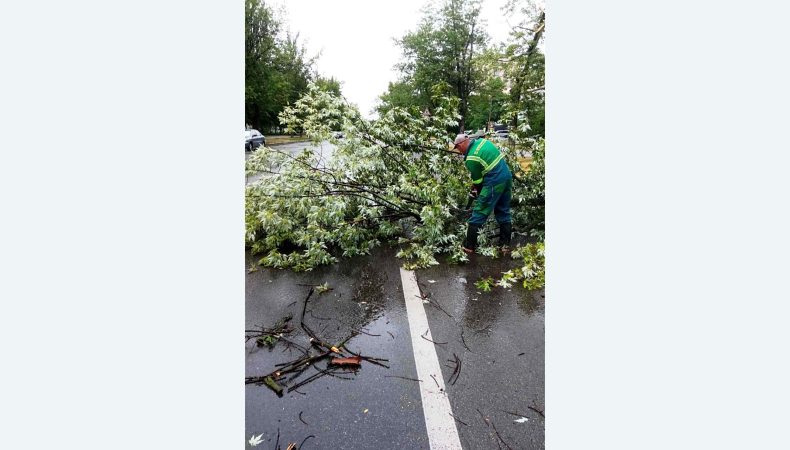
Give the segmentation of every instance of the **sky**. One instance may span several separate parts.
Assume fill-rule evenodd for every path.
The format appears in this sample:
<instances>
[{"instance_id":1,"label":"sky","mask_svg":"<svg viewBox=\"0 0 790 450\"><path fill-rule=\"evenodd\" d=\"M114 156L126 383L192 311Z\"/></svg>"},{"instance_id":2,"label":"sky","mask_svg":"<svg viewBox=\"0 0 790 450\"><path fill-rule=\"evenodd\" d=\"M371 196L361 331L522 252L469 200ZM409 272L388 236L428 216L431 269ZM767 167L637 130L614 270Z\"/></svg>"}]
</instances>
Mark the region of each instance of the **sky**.
<instances>
[{"instance_id":1,"label":"sky","mask_svg":"<svg viewBox=\"0 0 790 450\"><path fill-rule=\"evenodd\" d=\"M274 0L268 3L277 8L284 5L286 26L293 33L299 33L299 41L307 48L310 55L321 54L316 64L318 73L326 77L333 77L342 81L342 92L348 101L356 103L363 115L370 118L378 96L386 91L389 82L397 80L397 73L393 67L400 60L401 52L392 39L399 38L415 28L422 16L420 10L430 0L403 0L389 1L347 0L331 2L324 0ZM484 0L481 18L487 21L486 30L492 38L492 43L504 41L510 29L501 9L507 0Z\"/></svg>"}]
</instances>

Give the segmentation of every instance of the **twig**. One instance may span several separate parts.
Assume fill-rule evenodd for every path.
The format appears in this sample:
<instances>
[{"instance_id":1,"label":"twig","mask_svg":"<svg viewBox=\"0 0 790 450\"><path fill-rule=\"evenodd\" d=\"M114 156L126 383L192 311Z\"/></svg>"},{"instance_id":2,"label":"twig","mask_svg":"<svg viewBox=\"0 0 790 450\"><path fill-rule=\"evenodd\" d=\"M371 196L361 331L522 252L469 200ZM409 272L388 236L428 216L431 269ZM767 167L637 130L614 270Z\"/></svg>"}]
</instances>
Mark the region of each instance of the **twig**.
<instances>
[{"instance_id":1,"label":"twig","mask_svg":"<svg viewBox=\"0 0 790 450\"><path fill-rule=\"evenodd\" d=\"M324 372L320 372L302 381L296 385L293 386L288 389L289 393L291 391L299 388L326 375L326 373Z\"/></svg>"},{"instance_id":2,"label":"twig","mask_svg":"<svg viewBox=\"0 0 790 450\"><path fill-rule=\"evenodd\" d=\"M422 338L432 343L442 345L447 344L447 342L437 342L430 339L425 336L429 333L429 329L426 329L426 332L421 335Z\"/></svg>"},{"instance_id":3,"label":"twig","mask_svg":"<svg viewBox=\"0 0 790 450\"><path fill-rule=\"evenodd\" d=\"M461 330L461 341L463 345L469 352L473 353L466 343L464 337L463 327Z\"/></svg>"},{"instance_id":4,"label":"twig","mask_svg":"<svg viewBox=\"0 0 790 450\"><path fill-rule=\"evenodd\" d=\"M364 356L359 353L356 353L346 347L342 347L344 348L350 353L355 356L357 356L364 360L376 365L378 365L389 369L390 367L387 365L380 362L380 361L384 361L389 362L389 360L381 358L376 358Z\"/></svg>"},{"instance_id":5,"label":"twig","mask_svg":"<svg viewBox=\"0 0 790 450\"><path fill-rule=\"evenodd\" d=\"M435 376L436 375L431 374L430 376L432 377L435 382L437 386L437 388L441 389L441 388Z\"/></svg>"},{"instance_id":6,"label":"twig","mask_svg":"<svg viewBox=\"0 0 790 450\"><path fill-rule=\"evenodd\" d=\"M447 342L437 342L425 337L424 335L421 335L422 338L426 340L435 344L442 345L447 344Z\"/></svg>"},{"instance_id":7,"label":"twig","mask_svg":"<svg viewBox=\"0 0 790 450\"><path fill-rule=\"evenodd\" d=\"M312 317L319 320L333 320L330 318L326 318L315 316L312 312L312 310L310 310L309 313L311 316Z\"/></svg>"},{"instance_id":8,"label":"twig","mask_svg":"<svg viewBox=\"0 0 790 450\"><path fill-rule=\"evenodd\" d=\"M310 438L315 438L315 436L314 435L310 435L304 439L299 445L297 448L299 450L301 450L303 446L304 443Z\"/></svg>"},{"instance_id":9,"label":"twig","mask_svg":"<svg viewBox=\"0 0 790 450\"><path fill-rule=\"evenodd\" d=\"M394 334L388 331L387 330L388 335L389 333L392 338L392 339L396 339L395 338Z\"/></svg>"},{"instance_id":10,"label":"twig","mask_svg":"<svg viewBox=\"0 0 790 450\"><path fill-rule=\"evenodd\" d=\"M445 313L448 317L453 318L455 318L445 310L438 302L427 297L422 297L427 300L428 300L429 304L440 310Z\"/></svg>"},{"instance_id":11,"label":"twig","mask_svg":"<svg viewBox=\"0 0 790 450\"><path fill-rule=\"evenodd\" d=\"M298 416L300 421L306 425L310 425L302 419L303 410L302 412L301 410Z\"/></svg>"},{"instance_id":12,"label":"twig","mask_svg":"<svg viewBox=\"0 0 790 450\"><path fill-rule=\"evenodd\" d=\"M447 413L457 421L466 426L470 426L468 424L462 421L451 413Z\"/></svg>"},{"instance_id":13,"label":"twig","mask_svg":"<svg viewBox=\"0 0 790 450\"><path fill-rule=\"evenodd\" d=\"M370 336L376 337L380 337L382 335L378 334L372 334L364 331L360 329L356 330L354 331L356 331L363 334Z\"/></svg>"},{"instance_id":14,"label":"twig","mask_svg":"<svg viewBox=\"0 0 790 450\"><path fill-rule=\"evenodd\" d=\"M503 440L498 431L493 423L494 422L491 422L491 426L492 426L499 440L510 450L512 450L512 448Z\"/></svg>"},{"instance_id":15,"label":"twig","mask_svg":"<svg viewBox=\"0 0 790 450\"><path fill-rule=\"evenodd\" d=\"M279 450L279 445L280 431L278 427L277 432L277 437L275 445L275 450Z\"/></svg>"},{"instance_id":16,"label":"twig","mask_svg":"<svg viewBox=\"0 0 790 450\"><path fill-rule=\"evenodd\" d=\"M531 406L528 406L528 408L536 412L541 415L541 416L545 418L544 411L538 410L538 409Z\"/></svg>"},{"instance_id":17,"label":"twig","mask_svg":"<svg viewBox=\"0 0 790 450\"><path fill-rule=\"evenodd\" d=\"M418 379L400 376L384 375L384 377L397 378L413 381L422 382L422 380Z\"/></svg>"},{"instance_id":18,"label":"twig","mask_svg":"<svg viewBox=\"0 0 790 450\"><path fill-rule=\"evenodd\" d=\"M455 359L456 360L447 360L455 363L455 367L451 375L448 380L449 384L454 385L460 375L461 365L461 361L454 352L453 355Z\"/></svg>"},{"instance_id":19,"label":"twig","mask_svg":"<svg viewBox=\"0 0 790 450\"><path fill-rule=\"evenodd\" d=\"M519 413L502 410L499 411L518 417L525 417L525 415Z\"/></svg>"}]
</instances>

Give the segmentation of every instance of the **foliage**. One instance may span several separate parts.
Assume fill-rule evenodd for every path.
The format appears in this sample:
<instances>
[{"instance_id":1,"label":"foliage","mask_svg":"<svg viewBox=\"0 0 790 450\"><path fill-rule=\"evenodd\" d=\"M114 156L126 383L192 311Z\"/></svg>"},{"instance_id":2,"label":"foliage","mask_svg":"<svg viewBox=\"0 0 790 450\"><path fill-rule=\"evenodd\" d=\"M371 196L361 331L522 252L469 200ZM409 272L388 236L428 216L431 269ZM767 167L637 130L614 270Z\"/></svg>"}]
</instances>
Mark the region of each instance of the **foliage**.
<instances>
[{"instance_id":1,"label":"foliage","mask_svg":"<svg viewBox=\"0 0 790 450\"><path fill-rule=\"evenodd\" d=\"M319 77L312 72L316 57L309 57L305 48L298 41L298 36L281 32L285 21L263 0L245 0L245 124L260 130L272 130L280 127L278 117L287 105L292 104L303 95L311 81L316 81L323 87L340 96L340 84L337 80Z\"/></svg>"},{"instance_id":2,"label":"foliage","mask_svg":"<svg viewBox=\"0 0 790 450\"><path fill-rule=\"evenodd\" d=\"M272 349L278 340L278 337L274 335L267 335L256 338L256 344L260 347L265 346Z\"/></svg>"},{"instance_id":3,"label":"foliage","mask_svg":"<svg viewBox=\"0 0 790 450\"><path fill-rule=\"evenodd\" d=\"M516 190L513 203L514 207L515 222L521 224L521 228L529 231L530 236L542 241L545 239L545 140L541 138L531 144L532 161L528 171L524 172L520 166L516 168L519 178L515 181L520 188ZM530 139L523 139L522 142L530 142Z\"/></svg>"},{"instance_id":4,"label":"foliage","mask_svg":"<svg viewBox=\"0 0 790 450\"><path fill-rule=\"evenodd\" d=\"M323 283L324 284L319 285L315 288L317 293L320 295L332 289L328 284L327 282Z\"/></svg>"},{"instance_id":5,"label":"foliage","mask_svg":"<svg viewBox=\"0 0 790 450\"><path fill-rule=\"evenodd\" d=\"M533 0L509 0L505 8L508 15L518 15L522 19L511 29L510 38L502 52L502 69L511 87L508 95L507 114L512 128L517 128L524 123L528 124L530 136L535 137L545 136L545 61L539 45L543 38L545 30L545 3Z\"/></svg>"},{"instance_id":6,"label":"foliage","mask_svg":"<svg viewBox=\"0 0 790 450\"><path fill-rule=\"evenodd\" d=\"M254 446L253 447L258 445L262 442L262 438L263 434L256 436L253 434L249 440L248 443L249 441L250 446Z\"/></svg>"},{"instance_id":7,"label":"foliage","mask_svg":"<svg viewBox=\"0 0 790 450\"><path fill-rule=\"evenodd\" d=\"M318 88L322 90L330 93L338 97L342 96L341 91L341 82L333 77L327 78L320 76L316 78L315 82Z\"/></svg>"},{"instance_id":8,"label":"foliage","mask_svg":"<svg viewBox=\"0 0 790 450\"><path fill-rule=\"evenodd\" d=\"M488 277L480 279L476 283L475 281L475 286L479 289L484 292L490 292L494 283L494 281L492 277Z\"/></svg>"},{"instance_id":9,"label":"foliage","mask_svg":"<svg viewBox=\"0 0 790 450\"><path fill-rule=\"evenodd\" d=\"M269 175L248 186L245 199L246 240L256 254L262 255L258 263L270 267L309 270L318 265L335 263L338 257L366 254L383 242L397 243L400 248L396 256L404 259L404 268L413 269L438 264L438 255L445 254L451 263L468 261L461 248L469 212L464 209L469 185L469 176L459 156L447 149L450 137L445 130L457 124L457 99L444 97L433 100L439 105L432 116L424 116L414 109L393 108L377 120L369 121L362 118L355 107L345 104L343 100L311 84L306 95L284 111L280 119L290 129L302 129L315 145L329 139L336 146L330 159L309 147L296 155L269 148L260 148L247 161L248 174L262 172ZM478 249L481 254L495 257L499 252L482 232ZM515 162L519 153L507 147L501 147L516 175L528 177ZM530 193L528 184L514 183L514 198L528 199ZM331 130L343 130L346 139L332 138ZM514 227L525 226L517 220L530 216L515 214Z\"/></svg>"},{"instance_id":10,"label":"foliage","mask_svg":"<svg viewBox=\"0 0 790 450\"><path fill-rule=\"evenodd\" d=\"M439 105L434 102L437 86L446 94L459 98L458 109L462 126L468 113L470 96L481 82L481 75L473 59L486 47L488 38L478 18L481 7L481 0L446 0L440 4L429 4L424 10L424 14L416 29L408 33L397 41L403 52L403 60L397 65L402 80L389 85L388 92L381 96L381 104L378 109L380 115L395 106L414 107L432 112Z\"/></svg>"},{"instance_id":11,"label":"foliage","mask_svg":"<svg viewBox=\"0 0 790 450\"><path fill-rule=\"evenodd\" d=\"M497 284L506 288L505 284L521 281L524 288L532 290L542 288L545 284L545 243L540 242L532 244L528 244L518 248L512 255L513 259L521 260L522 266L505 273Z\"/></svg>"}]
</instances>

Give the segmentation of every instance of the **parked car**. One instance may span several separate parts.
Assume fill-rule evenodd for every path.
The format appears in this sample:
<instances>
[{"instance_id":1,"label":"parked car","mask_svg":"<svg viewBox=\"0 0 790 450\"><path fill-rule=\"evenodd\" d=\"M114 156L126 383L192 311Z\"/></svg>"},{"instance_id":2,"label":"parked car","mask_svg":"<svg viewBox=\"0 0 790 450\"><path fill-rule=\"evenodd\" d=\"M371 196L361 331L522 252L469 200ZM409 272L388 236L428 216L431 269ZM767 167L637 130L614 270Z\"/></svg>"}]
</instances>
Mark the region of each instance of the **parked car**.
<instances>
[{"instance_id":1,"label":"parked car","mask_svg":"<svg viewBox=\"0 0 790 450\"><path fill-rule=\"evenodd\" d=\"M261 146L265 146L266 144L265 137L257 130L253 129L245 130L245 151L251 151L256 149Z\"/></svg>"},{"instance_id":2,"label":"parked car","mask_svg":"<svg viewBox=\"0 0 790 450\"><path fill-rule=\"evenodd\" d=\"M509 136L508 130L506 129L499 129L501 130L496 130L492 135L493 138L500 140L507 140Z\"/></svg>"}]
</instances>

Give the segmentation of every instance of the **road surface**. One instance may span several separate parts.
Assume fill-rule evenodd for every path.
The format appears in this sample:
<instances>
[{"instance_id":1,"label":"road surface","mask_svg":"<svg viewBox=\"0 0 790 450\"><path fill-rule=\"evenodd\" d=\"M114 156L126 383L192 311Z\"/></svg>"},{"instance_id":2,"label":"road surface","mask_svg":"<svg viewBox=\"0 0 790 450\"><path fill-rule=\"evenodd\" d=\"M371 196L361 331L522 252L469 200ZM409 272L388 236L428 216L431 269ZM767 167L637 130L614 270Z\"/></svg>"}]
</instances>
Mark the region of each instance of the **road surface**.
<instances>
[{"instance_id":1,"label":"road surface","mask_svg":"<svg viewBox=\"0 0 790 450\"><path fill-rule=\"evenodd\" d=\"M363 355L386 359L387 368L363 361L358 371L339 378L324 376L280 398L266 386L246 385L246 413L245 440L263 433L261 448L273 448L279 430L281 448L309 437L303 449L406 449L459 448L436 430L439 423L450 414L458 442L463 449L544 449L544 403L544 292L496 288L490 293L479 293L473 282L485 276L495 276L517 264L512 260L494 260L476 254L468 265L458 266L443 265L415 272L417 285L406 289L418 289L427 300L415 299L423 308L429 331L416 328L412 310L407 312L401 269L392 249L377 249L372 256L342 259L340 263L303 273L261 268L246 275L246 328L270 327L289 314L295 329L286 336L295 343L309 347L308 336L299 328L299 317L311 285L328 283L332 290L312 297L306 307L305 323L327 342L339 342L358 329L362 333L350 340L347 348ZM278 365L298 358L299 352L279 341L271 351L251 341L246 343L246 376L257 376L272 372ZM431 373L425 345L433 348L439 373ZM456 356L462 363L454 385L452 380ZM258 260L247 254L247 270ZM291 384L319 372L310 370Z\"/></svg>"}]
</instances>

